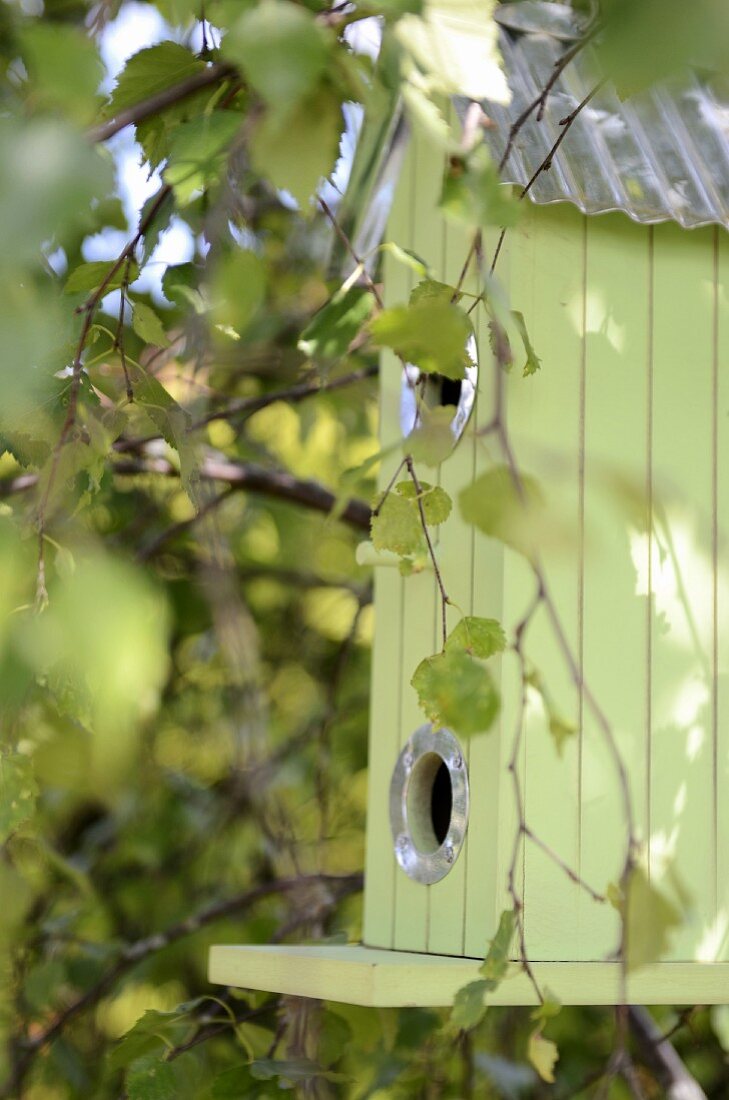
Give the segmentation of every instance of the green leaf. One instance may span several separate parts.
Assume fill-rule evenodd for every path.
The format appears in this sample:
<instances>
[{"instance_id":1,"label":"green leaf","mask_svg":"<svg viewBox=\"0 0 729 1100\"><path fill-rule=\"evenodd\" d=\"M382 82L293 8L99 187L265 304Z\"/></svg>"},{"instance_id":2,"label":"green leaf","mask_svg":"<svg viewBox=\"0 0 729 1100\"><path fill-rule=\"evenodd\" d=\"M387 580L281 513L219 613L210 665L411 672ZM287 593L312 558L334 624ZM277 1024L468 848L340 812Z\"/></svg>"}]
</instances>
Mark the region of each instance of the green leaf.
<instances>
[{"instance_id":1,"label":"green leaf","mask_svg":"<svg viewBox=\"0 0 729 1100\"><path fill-rule=\"evenodd\" d=\"M136 1061L130 1066L126 1082L128 1100L177 1100L179 1092L176 1080L171 1065L158 1059L148 1057Z\"/></svg>"},{"instance_id":2,"label":"green leaf","mask_svg":"<svg viewBox=\"0 0 729 1100\"><path fill-rule=\"evenodd\" d=\"M342 1082L347 1080L345 1075L329 1071L321 1067L315 1062L305 1058L284 1060L260 1059L253 1061L250 1067L251 1076L258 1080L273 1080L279 1078L291 1083L306 1081L316 1078L321 1078L333 1082Z\"/></svg>"},{"instance_id":3,"label":"green leaf","mask_svg":"<svg viewBox=\"0 0 729 1100\"><path fill-rule=\"evenodd\" d=\"M487 1010L485 999L487 993L491 987L491 982L481 979L467 984L458 990L455 996L450 1017L450 1024L453 1028L464 1031L473 1030L483 1019Z\"/></svg>"},{"instance_id":4,"label":"green leaf","mask_svg":"<svg viewBox=\"0 0 729 1100\"><path fill-rule=\"evenodd\" d=\"M412 290L409 299L409 305L413 306L418 304L438 302L448 304L454 300L459 301L462 296L455 288L447 284L431 279L423 279Z\"/></svg>"},{"instance_id":5,"label":"green leaf","mask_svg":"<svg viewBox=\"0 0 729 1100\"><path fill-rule=\"evenodd\" d=\"M22 28L20 37L24 60L32 87L32 101L39 106L66 114L82 126L91 121L96 110L99 86L103 77L103 67L95 43L81 28L64 24L57 20L47 23L35 19Z\"/></svg>"},{"instance_id":6,"label":"green leaf","mask_svg":"<svg viewBox=\"0 0 729 1100\"><path fill-rule=\"evenodd\" d=\"M371 521L372 544L377 551L385 550L409 557L421 555L426 551L419 505L421 501L426 524L436 526L448 519L452 506L451 499L442 488L421 481L419 495L412 481L402 481L388 494Z\"/></svg>"},{"instance_id":7,"label":"green leaf","mask_svg":"<svg viewBox=\"0 0 729 1100\"><path fill-rule=\"evenodd\" d=\"M412 480L399 482L394 490L402 497L413 502L413 506L419 517L420 513L418 502L422 504L423 514L427 525L437 526L445 522L450 514L452 507L451 498L445 490L438 486L433 486L426 482L419 481L419 492Z\"/></svg>"},{"instance_id":8,"label":"green leaf","mask_svg":"<svg viewBox=\"0 0 729 1100\"><path fill-rule=\"evenodd\" d=\"M26 756L16 753L0 754L0 844L4 844L8 837L31 818L34 812L38 789L34 776L31 760Z\"/></svg>"},{"instance_id":9,"label":"green leaf","mask_svg":"<svg viewBox=\"0 0 729 1100\"><path fill-rule=\"evenodd\" d=\"M574 722L570 722L550 710L549 715L549 731L555 743L558 755L562 755L565 744L577 734L577 726Z\"/></svg>"},{"instance_id":10,"label":"green leaf","mask_svg":"<svg viewBox=\"0 0 729 1100\"><path fill-rule=\"evenodd\" d=\"M224 329L233 329L242 337L264 303L266 293L267 273L265 264L252 250L237 249L222 258L215 267L210 288L210 310L214 323Z\"/></svg>"},{"instance_id":11,"label":"green leaf","mask_svg":"<svg viewBox=\"0 0 729 1100\"><path fill-rule=\"evenodd\" d=\"M510 97L498 50L498 28L493 18L495 0L424 0L422 16L406 15L397 24L396 33L401 45L424 76L424 82L432 92L444 95L462 95L475 100L487 99L506 104Z\"/></svg>"},{"instance_id":12,"label":"green leaf","mask_svg":"<svg viewBox=\"0 0 729 1100\"><path fill-rule=\"evenodd\" d=\"M300 350L309 357L326 360L339 358L345 355L351 343L360 331L370 315L374 304L374 297L371 292L358 287L351 287L344 291L340 290L317 312L302 334L298 344Z\"/></svg>"},{"instance_id":13,"label":"green leaf","mask_svg":"<svg viewBox=\"0 0 729 1100\"><path fill-rule=\"evenodd\" d=\"M429 720L436 726L445 726L464 736L469 736L489 730L497 716L500 704L498 692L488 669L480 662L462 650L452 649L425 659L418 665L411 682L418 695L419 703Z\"/></svg>"},{"instance_id":14,"label":"green leaf","mask_svg":"<svg viewBox=\"0 0 729 1100\"><path fill-rule=\"evenodd\" d=\"M527 677L527 682L541 697L547 717L549 733L553 738L558 755L562 756L564 747L568 740L577 734L577 725L573 722L566 719L558 712L541 676L536 670L531 670Z\"/></svg>"},{"instance_id":15,"label":"green leaf","mask_svg":"<svg viewBox=\"0 0 729 1100\"><path fill-rule=\"evenodd\" d=\"M451 158L448 171L444 179L442 192L439 204L445 215L452 220L472 227L492 225L510 227L517 223L521 207L512 196L510 187L501 182L497 169L484 146L480 146L468 158Z\"/></svg>"},{"instance_id":16,"label":"green leaf","mask_svg":"<svg viewBox=\"0 0 729 1100\"><path fill-rule=\"evenodd\" d=\"M339 101L326 87L299 101L284 118L269 111L255 129L251 139L251 153L255 170L270 179L275 186L289 192L306 214L309 201L323 177L327 176L334 166L338 151L342 122Z\"/></svg>"},{"instance_id":17,"label":"green leaf","mask_svg":"<svg viewBox=\"0 0 729 1100\"><path fill-rule=\"evenodd\" d=\"M164 330L161 320L155 311L149 306L142 302L133 302L132 327L139 337L147 343L161 348L168 347L170 342Z\"/></svg>"},{"instance_id":18,"label":"green leaf","mask_svg":"<svg viewBox=\"0 0 729 1100\"><path fill-rule=\"evenodd\" d=\"M554 1068L559 1057L557 1045L552 1041L544 1038L539 1027L530 1035L527 1053L528 1059L544 1082L554 1083Z\"/></svg>"},{"instance_id":19,"label":"green leaf","mask_svg":"<svg viewBox=\"0 0 729 1100\"><path fill-rule=\"evenodd\" d=\"M241 67L247 81L263 100L279 112L286 114L316 87L330 60L330 39L325 30L305 7L283 0L263 0L243 14L223 40L223 53Z\"/></svg>"},{"instance_id":20,"label":"green leaf","mask_svg":"<svg viewBox=\"0 0 729 1100\"><path fill-rule=\"evenodd\" d=\"M158 1056L180 1037L181 1033L190 1028L189 1012L205 998L199 998L165 1011L154 1009L148 1009L139 1017L114 1048L108 1057L109 1068L116 1070L127 1067L153 1054Z\"/></svg>"},{"instance_id":21,"label":"green leaf","mask_svg":"<svg viewBox=\"0 0 729 1100\"><path fill-rule=\"evenodd\" d=\"M167 443L177 451L179 457L181 482L192 502L198 509L202 504L201 482L196 440L190 433L190 419L188 414L174 399L155 377L136 365L128 363L128 370L132 382L135 401L142 406Z\"/></svg>"},{"instance_id":22,"label":"green leaf","mask_svg":"<svg viewBox=\"0 0 729 1100\"><path fill-rule=\"evenodd\" d=\"M439 373L451 379L463 379L470 361L465 347L472 330L466 315L460 307L445 301L426 298L412 305L393 307L384 311L372 322L371 329L375 341L382 346L390 347L407 362L417 365L422 371Z\"/></svg>"},{"instance_id":23,"label":"green leaf","mask_svg":"<svg viewBox=\"0 0 729 1100\"><path fill-rule=\"evenodd\" d=\"M453 649L463 650L480 659L487 659L496 653L503 651L507 644L507 638L500 623L494 619L471 616L464 616L450 634L445 645L446 650Z\"/></svg>"},{"instance_id":24,"label":"green leaf","mask_svg":"<svg viewBox=\"0 0 729 1100\"><path fill-rule=\"evenodd\" d=\"M185 47L171 40L143 49L129 58L119 76L109 102L108 113L113 116L147 99L203 70L206 65Z\"/></svg>"},{"instance_id":25,"label":"green leaf","mask_svg":"<svg viewBox=\"0 0 729 1100\"><path fill-rule=\"evenodd\" d=\"M531 1018L536 1021L547 1021L557 1016L561 1012L562 1005L558 998L551 991L548 987L544 987L542 991L544 999L531 1014Z\"/></svg>"},{"instance_id":26,"label":"green leaf","mask_svg":"<svg viewBox=\"0 0 729 1100\"><path fill-rule=\"evenodd\" d=\"M538 357L530 340L523 315L520 311L512 311L512 316L523 343L526 356L526 361L524 365L522 373L525 378L534 374L541 369L541 361Z\"/></svg>"},{"instance_id":27,"label":"green leaf","mask_svg":"<svg viewBox=\"0 0 729 1100\"><path fill-rule=\"evenodd\" d=\"M244 1100L249 1097L261 1097L260 1086L251 1075L248 1065L240 1065L226 1070L214 1078L211 1088L211 1100Z\"/></svg>"},{"instance_id":28,"label":"green leaf","mask_svg":"<svg viewBox=\"0 0 729 1100\"><path fill-rule=\"evenodd\" d=\"M634 867L627 884L627 914L625 900L621 898L620 909L625 918L626 958L628 969L633 970L660 960L669 951L672 932L681 926L682 920L679 910L649 878L641 865Z\"/></svg>"},{"instance_id":29,"label":"green leaf","mask_svg":"<svg viewBox=\"0 0 729 1100\"><path fill-rule=\"evenodd\" d=\"M479 972L490 982L499 983L506 975L510 959L511 945L516 928L516 913L512 910L504 910L501 915L496 933L490 944L489 950Z\"/></svg>"},{"instance_id":30,"label":"green leaf","mask_svg":"<svg viewBox=\"0 0 729 1100\"><path fill-rule=\"evenodd\" d=\"M391 256L398 262L406 267L421 279L425 278L427 274L427 264L422 258L412 251L403 247L396 243L391 241L386 241L380 246L380 250L387 253Z\"/></svg>"},{"instance_id":31,"label":"green leaf","mask_svg":"<svg viewBox=\"0 0 729 1100\"><path fill-rule=\"evenodd\" d=\"M162 278L162 290L167 300L181 307L189 304L189 294L199 294L198 287L200 272L196 265L192 263L185 263L174 265L169 265L164 272Z\"/></svg>"},{"instance_id":32,"label":"green leaf","mask_svg":"<svg viewBox=\"0 0 729 1100\"><path fill-rule=\"evenodd\" d=\"M174 128L170 137L168 162L164 172L164 181L172 187L178 205L186 205L211 182L218 182L222 171L222 167L230 145L241 124L241 115L236 112L219 110L182 123Z\"/></svg>"},{"instance_id":33,"label":"green leaf","mask_svg":"<svg viewBox=\"0 0 729 1100\"><path fill-rule=\"evenodd\" d=\"M56 119L22 120L0 117L0 238L4 245L0 253L0 268L37 260L40 248L46 242L56 239L61 230L66 238L78 228L96 228L93 203L106 197L113 185L112 160L95 149L77 129Z\"/></svg>"},{"instance_id":34,"label":"green leaf","mask_svg":"<svg viewBox=\"0 0 729 1100\"><path fill-rule=\"evenodd\" d=\"M505 466L497 466L482 474L459 494L459 504L462 517L465 522L473 525L485 534L503 542L529 557L533 556L538 543L544 511L543 498L537 482L527 475L521 474L518 487L510 470Z\"/></svg>"},{"instance_id":35,"label":"green leaf","mask_svg":"<svg viewBox=\"0 0 729 1100\"><path fill-rule=\"evenodd\" d=\"M142 720L154 713L168 674L168 609L160 591L138 567L98 551L75 554L76 567L72 575L49 586L50 604L43 614L26 620L16 629L25 657L45 680L54 679L57 690L83 700L92 732L88 765L102 790L120 781L135 752Z\"/></svg>"},{"instance_id":36,"label":"green leaf","mask_svg":"<svg viewBox=\"0 0 729 1100\"><path fill-rule=\"evenodd\" d=\"M104 287L104 293L109 293L121 287L124 281L126 272L126 263L117 264L117 261L94 261L81 264L72 270L68 277L64 286L64 292L68 294L83 293L90 293L97 290L115 267L114 273ZM138 276L137 264L131 263L129 274L129 283L133 282Z\"/></svg>"},{"instance_id":37,"label":"green leaf","mask_svg":"<svg viewBox=\"0 0 729 1100\"><path fill-rule=\"evenodd\" d=\"M690 4L677 0L642 0L641 4L630 0L608 0L603 7L604 25L598 46L602 64L624 98L665 78L683 76L687 67L727 75L726 43L729 36L729 13L725 0L695 0Z\"/></svg>"},{"instance_id":38,"label":"green leaf","mask_svg":"<svg viewBox=\"0 0 729 1100\"><path fill-rule=\"evenodd\" d=\"M431 467L439 465L449 456L453 449L455 440L452 423L457 411L454 405L438 405L431 408L422 399L418 404L418 412L416 426L403 442L403 451L411 455L414 461Z\"/></svg>"},{"instance_id":39,"label":"green leaf","mask_svg":"<svg viewBox=\"0 0 729 1100\"><path fill-rule=\"evenodd\" d=\"M508 334L503 325L497 319L493 319L488 322L489 342L490 349L498 366L508 372L513 364L513 354Z\"/></svg>"},{"instance_id":40,"label":"green leaf","mask_svg":"<svg viewBox=\"0 0 729 1100\"><path fill-rule=\"evenodd\" d=\"M167 443L180 452L185 446L190 420L188 413L182 408L162 385L155 376L133 365L129 368L133 384L135 400L144 407L147 414L157 427Z\"/></svg>"},{"instance_id":41,"label":"green leaf","mask_svg":"<svg viewBox=\"0 0 729 1100\"><path fill-rule=\"evenodd\" d=\"M421 521L417 507L400 495L391 492L384 500L377 515L373 515L371 522L371 535L374 548L378 551L389 551L404 556L414 556L424 551L425 547Z\"/></svg>"}]
</instances>

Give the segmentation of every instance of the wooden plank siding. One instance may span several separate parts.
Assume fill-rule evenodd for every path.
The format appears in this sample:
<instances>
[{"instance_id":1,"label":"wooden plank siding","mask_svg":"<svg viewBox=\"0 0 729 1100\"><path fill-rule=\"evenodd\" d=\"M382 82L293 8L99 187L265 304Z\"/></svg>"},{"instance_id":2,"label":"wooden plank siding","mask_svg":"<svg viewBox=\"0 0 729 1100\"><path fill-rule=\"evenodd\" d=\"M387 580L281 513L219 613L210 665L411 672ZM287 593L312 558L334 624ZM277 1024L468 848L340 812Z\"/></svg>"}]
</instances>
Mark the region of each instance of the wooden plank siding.
<instances>
[{"instance_id":1,"label":"wooden plank siding","mask_svg":"<svg viewBox=\"0 0 729 1100\"><path fill-rule=\"evenodd\" d=\"M374 601L377 623L373 644L370 715L368 796L363 933L364 942L374 947L395 947L394 924L396 884L400 874L394 855L388 813L389 786L393 767L400 750L402 699L404 693L402 651L404 634L403 611L403 580L397 568L391 565L374 568ZM400 439L400 402L401 380L400 364L395 355L388 351L382 354L380 378L380 444L384 451ZM393 203L388 230L390 237L407 247L411 241L414 218L411 198L416 188L415 149L411 146L407 153ZM387 302L392 303L408 299L412 279L408 269L391 257L385 256L384 275ZM402 456L396 448L381 463L380 485L383 489L389 483Z\"/></svg>"},{"instance_id":2,"label":"wooden plank siding","mask_svg":"<svg viewBox=\"0 0 729 1100\"><path fill-rule=\"evenodd\" d=\"M649 659L651 702L650 755L650 810L651 876L659 885L667 859L672 863L692 898L692 920L677 933L670 958L686 960L695 957L714 923L716 912L716 841L717 809L714 779L715 734L712 711L713 580L712 533L714 385L713 350L714 251L712 230L688 234L668 223L654 228L652 335L653 346L651 455L653 522L651 557L651 589L653 609Z\"/></svg>"},{"instance_id":3,"label":"wooden plank siding","mask_svg":"<svg viewBox=\"0 0 729 1100\"><path fill-rule=\"evenodd\" d=\"M674 938L671 963L729 958L729 245L722 230L683 231L674 225L636 226L619 214L587 219L567 204L548 208L525 205L520 226L509 232L498 270L515 308L522 311L543 369L534 377L521 378L520 347L506 386L509 423L520 468L541 482L549 508L539 544L549 589L579 671L606 713L628 772L636 833L649 855L649 872L659 887L669 857L692 899L692 918ZM476 958L483 955L502 909L510 904L505 882L518 823L507 764L520 712L520 673L513 653L494 663L504 702L495 729L464 744L471 786L470 832L450 874L430 887L411 881L394 861L388 815L389 782L398 753L424 719L409 681L419 660L440 649L439 602L433 571L402 579L395 567L376 568L376 636L374 645L364 940L373 947ZM614 758L558 645L543 606L528 629L526 651L543 680L554 710L577 731L557 754L540 697L529 690L521 764L526 823L560 859L601 893L620 874L625 842L625 813ZM544 851L528 841L519 853L518 886L523 889L528 955L538 963L597 963L610 957L618 941L616 912L591 900ZM462 613L499 618L511 634L534 595L534 578L524 558L463 525L456 510L437 538L437 554L453 607L448 614L451 629ZM434 278L455 283L468 247L468 236L443 220L436 208L442 170L418 135L411 140L387 235L426 260ZM474 312L480 366L478 396L469 431L439 471L419 470L425 480L438 480L456 502L459 490L500 458L495 441L475 435L492 420L494 367L484 312ZM383 446L399 438L400 381L397 360L385 354L381 382ZM406 302L414 276L390 259L384 264L387 303ZM383 461L381 481L386 484L400 455ZM491 254L496 234L487 234L486 256Z\"/></svg>"},{"instance_id":4,"label":"wooden plank siding","mask_svg":"<svg viewBox=\"0 0 729 1100\"><path fill-rule=\"evenodd\" d=\"M466 880L468 836L465 845L448 876L428 887L429 903L428 952L463 956L465 950ZM473 598L473 535L453 514L438 532L436 553L448 595L453 604L448 613L448 629L452 629L462 615L471 614ZM473 480L475 440L471 430L467 430L455 447L451 455L438 470L438 482L450 494L456 514L458 492ZM469 246L469 234L443 218L440 256L438 264L434 269L435 277L451 285L457 284ZM441 650L442 638L438 613L433 652ZM479 281L471 274L463 288L475 293ZM468 740L462 740L462 747L466 766L470 768Z\"/></svg>"},{"instance_id":5,"label":"wooden plank siding","mask_svg":"<svg viewBox=\"0 0 729 1100\"><path fill-rule=\"evenodd\" d=\"M508 707L502 708L494 727L487 735L472 738L468 746L471 790L471 810L466 852L465 955L483 956L498 924L499 913L506 905L504 869L510 857L509 841L513 838L514 813L510 790L503 784L506 762L503 752L513 727ZM482 537L472 529L472 609L474 614L503 621L504 608L504 549L498 542ZM473 314L479 353L479 376L476 404L472 420L473 430L477 433L492 422L495 411L494 360L490 347L486 313L478 308ZM477 435L474 451L474 477L483 473L492 463L492 441ZM504 679L510 674L506 661L492 658L495 679L504 696ZM507 277L510 263L510 243L507 239L499 260L501 278ZM492 231L484 234L484 255L493 257L498 234ZM513 693L506 691L505 699L513 700Z\"/></svg>"},{"instance_id":6,"label":"wooden plank siding","mask_svg":"<svg viewBox=\"0 0 729 1100\"><path fill-rule=\"evenodd\" d=\"M419 662L434 653L438 607L435 577L431 569L403 578L403 631L401 665L402 689L400 750L410 737L426 721L410 681ZM438 158L433 156L424 140L416 132L411 139L415 167L413 188L408 199L413 223L407 246L436 270L441 266L443 222L435 213L442 179L442 167ZM429 890L400 871L396 877L394 947L428 951L429 907ZM406 296L398 301L408 301Z\"/></svg>"},{"instance_id":7,"label":"wooden plank siding","mask_svg":"<svg viewBox=\"0 0 729 1100\"><path fill-rule=\"evenodd\" d=\"M542 211L530 206L526 208L512 247L510 280L513 305L523 313L532 340L542 361L542 369L532 377L522 378L523 349L515 348L516 364L509 379L507 398L510 431L520 470L539 480L548 510L538 538L542 565L568 646L579 663L581 650L580 593L582 570L580 532L580 466L582 446L583 342L585 258L583 219L568 205ZM529 690L525 715L523 790L527 825L563 862L576 870L579 864L579 737L573 736L564 745L561 756L556 751L541 697ZM553 859L527 838L524 853L524 915L528 955L535 959L572 958L577 940L577 889ZM525 653L543 682L555 712L577 729L579 717L579 694L544 607L536 612L525 636ZM518 600L508 614L505 606L505 624L511 636L535 590L534 579L514 552L507 553L507 571L518 574Z\"/></svg>"},{"instance_id":8,"label":"wooden plank siding","mask_svg":"<svg viewBox=\"0 0 729 1100\"><path fill-rule=\"evenodd\" d=\"M608 716L616 742L628 768L635 831L643 842L648 836L648 618L650 607L648 592L649 404L651 370L652 230L632 225L620 215L584 220L586 244L585 355L583 494L584 500L582 606L584 680ZM605 737L582 698L580 873L598 892L619 879L626 851L625 807L613 757ZM598 905L582 891L579 898L579 941L581 958L603 959L617 948L619 933L618 915L610 905Z\"/></svg>"}]
</instances>

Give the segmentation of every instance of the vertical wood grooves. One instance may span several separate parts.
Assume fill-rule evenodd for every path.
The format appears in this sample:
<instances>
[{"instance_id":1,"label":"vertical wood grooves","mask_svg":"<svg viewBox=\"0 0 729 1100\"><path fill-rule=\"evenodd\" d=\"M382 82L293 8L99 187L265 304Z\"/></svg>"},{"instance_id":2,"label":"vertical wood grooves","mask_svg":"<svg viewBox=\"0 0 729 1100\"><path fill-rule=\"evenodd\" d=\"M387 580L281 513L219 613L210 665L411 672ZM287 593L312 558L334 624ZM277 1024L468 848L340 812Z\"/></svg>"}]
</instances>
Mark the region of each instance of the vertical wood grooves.
<instances>
[{"instance_id":1,"label":"vertical wood grooves","mask_svg":"<svg viewBox=\"0 0 729 1100\"><path fill-rule=\"evenodd\" d=\"M588 246L588 219L584 217L582 223L582 293L581 316L580 383L578 441L578 476L579 480L578 501L578 603L577 614L579 687L577 705L578 709L577 782L577 874L582 876L582 816L583 794L584 660L585 539L585 441L586 419L586 369L587 347L587 268Z\"/></svg>"},{"instance_id":2,"label":"vertical wood grooves","mask_svg":"<svg viewBox=\"0 0 729 1100\"><path fill-rule=\"evenodd\" d=\"M652 669L653 657L653 542L654 520L653 479L653 380L654 358L654 286L655 280L654 229L651 225L648 229L648 318L647 341L647 384L646 471L648 553L648 567L646 613L646 660L647 670L645 751L646 761L645 797L646 801L646 836L648 872L649 880L651 873L652 798L652 713L653 679Z\"/></svg>"},{"instance_id":3,"label":"vertical wood grooves","mask_svg":"<svg viewBox=\"0 0 729 1100\"><path fill-rule=\"evenodd\" d=\"M398 682L397 701L398 747L403 747L404 733L402 721L403 709L403 698L404 646L406 625L405 620L404 578L400 576L399 581L400 595L399 622ZM393 860L393 880L391 934L390 946L395 947L397 904L397 878L401 872L397 860ZM389 789L382 795L388 799L387 809L389 814Z\"/></svg>"}]
</instances>

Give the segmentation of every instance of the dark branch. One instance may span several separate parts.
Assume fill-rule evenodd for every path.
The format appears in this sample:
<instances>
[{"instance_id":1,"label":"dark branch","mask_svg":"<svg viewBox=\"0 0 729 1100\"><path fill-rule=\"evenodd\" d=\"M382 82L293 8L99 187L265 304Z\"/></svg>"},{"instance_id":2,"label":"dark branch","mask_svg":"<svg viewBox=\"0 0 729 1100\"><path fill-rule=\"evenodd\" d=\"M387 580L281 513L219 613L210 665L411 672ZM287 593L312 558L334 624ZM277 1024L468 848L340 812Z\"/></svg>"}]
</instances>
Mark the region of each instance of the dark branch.
<instances>
[{"instance_id":1,"label":"dark branch","mask_svg":"<svg viewBox=\"0 0 729 1100\"><path fill-rule=\"evenodd\" d=\"M237 73L230 65L214 64L194 74L177 84L165 89L118 114L113 118L91 129L87 134L89 140L95 143L104 142L129 125L136 124L185 99L202 89L225 79L235 77Z\"/></svg>"},{"instance_id":2,"label":"dark branch","mask_svg":"<svg viewBox=\"0 0 729 1100\"><path fill-rule=\"evenodd\" d=\"M223 459L203 461L200 473L204 480L227 483L231 488L249 491L303 506L325 514L330 514L337 504L337 496L319 483L310 479L300 479L285 471L268 469L254 464L246 464ZM127 460L114 464L115 473L126 475L134 475L154 473L170 477L178 477L178 471L165 458L142 458ZM368 503L354 498L347 503L340 514L340 518L354 528L363 532L369 532L370 510Z\"/></svg>"},{"instance_id":3,"label":"dark branch","mask_svg":"<svg viewBox=\"0 0 729 1100\"><path fill-rule=\"evenodd\" d=\"M629 1011L629 1020L630 1030L640 1059L652 1071L668 1100L706 1100L706 1094L696 1080L689 1072L673 1046L663 1034L647 1010L640 1006L630 1006Z\"/></svg>"},{"instance_id":4,"label":"dark branch","mask_svg":"<svg viewBox=\"0 0 729 1100\"><path fill-rule=\"evenodd\" d=\"M375 364L319 384L302 383L280 390L231 402L222 409L208 413L194 424L193 429L203 426L213 421L237 419L239 416L248 417L278 401L284 401L294 404L325 393L330 393L376 376L379 371L379 366Z\"/></svg>"},{"instance_id":5,"label":"dark branch","mask_svg":"<svg viewBox=\"0 0 729 1100\"><path fill-rule=\"evenodd\" d=\"M218 460L208 459L203 462L199 473L203 480L227 484L232 489L244 490L303 506L311 510L329 515L337 505L338 498L333 492L314 480L298 478L285 471L269 469L258 465L240 463L222 459ZM174 466L164 458L151 457L127 458L112 465L116 474L127 476L154 474L169 477L180 476ZM368 533L371 513L369 505L361 499L350 499L339 514L341 520L357 530ZM38 475L25 474L17 477L0 481L0 499L29 490L38 484Z\"/></svg>"}]
</instances>

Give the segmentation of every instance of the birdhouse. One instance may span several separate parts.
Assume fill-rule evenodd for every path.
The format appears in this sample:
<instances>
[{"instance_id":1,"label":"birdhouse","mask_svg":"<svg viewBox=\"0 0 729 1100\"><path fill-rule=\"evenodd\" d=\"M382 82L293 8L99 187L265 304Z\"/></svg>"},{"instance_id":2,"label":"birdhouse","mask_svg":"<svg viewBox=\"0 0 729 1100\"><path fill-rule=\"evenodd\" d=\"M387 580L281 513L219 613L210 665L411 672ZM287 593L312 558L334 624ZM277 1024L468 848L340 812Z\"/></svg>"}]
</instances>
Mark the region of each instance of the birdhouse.
<instances>
[{"instance_id":1,"label":"birdhouse","mask_svg":"<svg viewBox=\"0 0 729 1100\"><path fill-rule=\"evenodd\" d=\"M496 270L515 310L522 314L541 368L524 378L518 358L503 383L508 431L520 471L539 482L546 504L537 535L551 606L540 605L530 619L523 646L537 676L526 686L513 649L491 659L502 703L493 728L470 738L427 724L410 681L417 664L441 648L437 578L430 567L406 576L388 562L375 568L375 608L363 945L340 946L220 946L211 950L212 981L372 1005L445 1005L477 972L503 911L512 907L508 870L516 874L528 956L537 979L566 1003L616 1003L620 998L617 910L595 898L619 879L626 849L625 797L612 748L624 763L636 835L644 846L647 878L662 891L679 882L679 915L658 960L629 973L630 1001L711 1003L729 1000L729 237L729 107L693 76L678 86L651 90L623 103L608 84L581 110L552 163L531 188L518 225L508 231ZM510 640L536 597L533 569L523 553L466 525L455 508L434 547L456 624L459 613L498 619ZM456 285L468 250L469 236L439 210L444 161L425 136L412 134L399 174L387 236L425 261L433 279ZM513 100L508 107L487 104L485 139L498 163L512 123L544 86L573 35L568 10L552 3L502 7L501 45ZM487 429L494 419L494 362L485 312L476 309L468 377L442 400L457 407L452 455L431 475L453 498L504 459ZM589 47L566 68L548 99L544 118L522 126L504 170L505 181L524 187L560 133L559 123L594 85ZM381 436L386 449L412 427L412 383L393 354L384 353L381 375ZM387 303L405 302L418 276L393 257L384 270ZM517 966L492 996L495 1003L530 1004L535 993ZM492 258L498 229L485 234L484 254ZM386 486L399 460L395 453L381 473ZM474 272L462 288L475 296L480 289Z\"/></svg>"}]
</instances>

